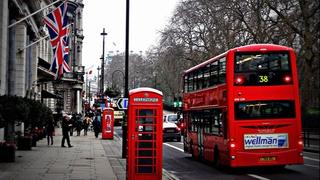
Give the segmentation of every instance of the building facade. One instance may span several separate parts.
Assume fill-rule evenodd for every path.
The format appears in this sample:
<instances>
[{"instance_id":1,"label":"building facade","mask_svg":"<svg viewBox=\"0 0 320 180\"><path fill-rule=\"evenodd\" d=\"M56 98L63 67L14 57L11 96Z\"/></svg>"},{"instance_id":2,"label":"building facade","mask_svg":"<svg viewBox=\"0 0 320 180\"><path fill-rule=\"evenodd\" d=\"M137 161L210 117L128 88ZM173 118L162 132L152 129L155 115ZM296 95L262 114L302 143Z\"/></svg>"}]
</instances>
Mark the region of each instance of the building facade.
<instances>
[{"instance_id":1,"label":"building facade","mask_svg":"<svg viewBox=\"0 0 320 180\"><path fill-rule=\"evenodd\" d=\"M59 5L63 1L51 0L40 0L36 1L26 0L0 0L0 95L5 95L26 97L41 101L51 108L54 113L60 113L63 111L69 113L82 113L82 99L84 67L82 65L82 41L84 37L82 33L82 19L84 6L81 0L70 0L68 4L68 15L71 29L69 47L69 66L72 67L72 72L64 74L60 80L54 80L55 74L49 71L53 55L48 36L48 32L43 22L43 18L50 12ZM19 21L28 16L30 17L20 22ZM31 14L38 11L39 12L31 16Z\"/></svg>"}]
</instances>

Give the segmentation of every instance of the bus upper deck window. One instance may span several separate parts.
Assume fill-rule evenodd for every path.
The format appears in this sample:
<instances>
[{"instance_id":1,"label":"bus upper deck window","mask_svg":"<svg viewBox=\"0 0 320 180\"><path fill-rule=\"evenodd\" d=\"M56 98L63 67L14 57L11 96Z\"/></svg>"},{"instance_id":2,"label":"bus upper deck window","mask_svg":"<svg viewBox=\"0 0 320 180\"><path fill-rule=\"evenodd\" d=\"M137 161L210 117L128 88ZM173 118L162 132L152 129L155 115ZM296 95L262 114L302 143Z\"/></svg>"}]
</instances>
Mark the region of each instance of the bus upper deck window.
<instances>
[{"instance_id":1,"label":"bus upper deck window","mask_svg":"<svg viewBox=\"0 0 320 180\"><path fill-rule=\"evenodd\" d=\"M236 53L235 60L235 67L234 71L235 75L234 85L239 86L256 86L263 85L261 86L270 85L274 85L289 84L293 83L285 77L291 77L290 61L288 52L267 52L263 53L259 52L241 52Z\"/></svg>"}]
</instances>

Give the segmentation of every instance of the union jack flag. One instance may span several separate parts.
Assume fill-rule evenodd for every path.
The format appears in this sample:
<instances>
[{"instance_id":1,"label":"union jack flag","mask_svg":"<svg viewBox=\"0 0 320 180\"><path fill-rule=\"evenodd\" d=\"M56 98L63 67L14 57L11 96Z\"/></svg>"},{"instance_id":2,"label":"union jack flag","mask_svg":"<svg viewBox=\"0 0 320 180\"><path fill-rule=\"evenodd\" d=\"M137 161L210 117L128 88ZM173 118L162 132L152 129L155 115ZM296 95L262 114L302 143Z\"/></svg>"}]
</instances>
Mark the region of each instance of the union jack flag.
<instances>
[{"instance_id":1,"label":"union jack flag","mask_svg":"<svg viewBox=\"0 0 320 180\"><path fill-rule=\"evenodd\" d=\"M44 22L46 25L49 32L49 35L51 44L53 51L53 58L50 70L56 74L56 75L55 79L60 78L61 78L64 72L70 72L71 70L68 64L69 60L68 58L69 52L69 36L68 38L69 33L67 11L67 3L66 1L63 3L57 8L50 13L44 18Z\"/></svg>"}]
</instances>

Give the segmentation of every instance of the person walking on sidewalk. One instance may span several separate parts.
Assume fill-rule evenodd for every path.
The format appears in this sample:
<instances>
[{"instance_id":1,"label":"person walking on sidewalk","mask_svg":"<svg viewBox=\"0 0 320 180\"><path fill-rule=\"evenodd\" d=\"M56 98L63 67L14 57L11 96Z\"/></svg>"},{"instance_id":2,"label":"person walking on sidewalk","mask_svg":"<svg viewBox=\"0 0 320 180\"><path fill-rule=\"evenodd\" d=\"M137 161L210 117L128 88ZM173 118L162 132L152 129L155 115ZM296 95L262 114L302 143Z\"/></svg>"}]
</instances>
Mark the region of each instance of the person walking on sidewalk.
<instances>
[{"instance_id":1,"label":"person walking on sidewalk","mask_svg":"<svg viewBox=\"0 0 320 180\"><path fill-rule=\"evenodd\" d=\"M87 134L88 128L91 122L91 121L90 117L86 116L85 117L83 121L84 135L85 137Z\"/></svg>"},{"instance_id":2,"label":"person walking on sidewalk","mask_svg":"<svg viewBox=\"0 0 320 180\"><path fill-rule=\"evenodd\" d=\"M70 136L73 136L73 133L76 121L76 115L74 112L71 117L71 119L68 119L69 124L69 128Z\"/></svg>"},{"instance_id":3,"label":"person walking on sidewalk","mask_svg":"<svg viewBox=\"0 0 320 180\"><path fill-rule=\"evenodd\" d=\"M75 124L77 133L77 136L80 136L81 131L83 127L83 124L81 118L81 114L77 114L79 115L76 115L76 120Z\"/></svg>"},{"instance_id":4,"label":"person walking on sidewalk","mask_svg":"<svg viewBox=\"0 0 320 180\"><path fill-rule=\"evenodd\" d=\"M97 117L96 115L92 123L94 129L95 137L98 138L99 133L101 129L100 124L100 122L98 118L98 114Z\"/></svg>"},{"instance_id":5,"label":"person walking on sidewalk","mask_svg":"<svg viewBox=\"0 0 320 180\"><path fill-rule=\"evenodd\" d=\"M69 121L69 117L65 116L64 115L62 122L62 132L63 136L61 144L61 147L67 147L64 145L65 141L66 140L67 140L68 146L69 147L73 147L70 142L69 131L70 126L68 125L70 125Z\"/></svg>"},{"instance_id":6,"label":"person walking on sidewalk","mask_svg":"<svg viewBox=\"0 0 320 180\"><path fill-rule=\"evenodd\" d=\"M46 126L47 135L47 139L48 147L50 143L50 138L51 140L51 145L53 145L53 141L54 127L54 123L52 119L49 119Z\"/></svg>"}]
</instances>

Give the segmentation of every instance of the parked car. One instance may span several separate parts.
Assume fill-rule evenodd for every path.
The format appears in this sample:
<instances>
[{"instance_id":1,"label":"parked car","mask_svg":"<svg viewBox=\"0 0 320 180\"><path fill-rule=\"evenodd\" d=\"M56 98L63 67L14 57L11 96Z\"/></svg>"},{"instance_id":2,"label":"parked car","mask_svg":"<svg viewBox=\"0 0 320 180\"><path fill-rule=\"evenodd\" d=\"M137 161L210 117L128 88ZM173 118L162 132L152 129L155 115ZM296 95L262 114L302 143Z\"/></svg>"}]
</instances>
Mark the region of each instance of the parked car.
<instances>
[{"instance_id":1,"label":"parked car","mask_svg":"<svg viewBox=\"0 0 320 180\"><path fill-rule=\"evenodd\" d=\"M168 140L174 140L174 139L178 141L179 142L181 142L181 133L180 129L176 124L172 122L168 122L164 121L163 124L163 140L164 142Z\"/></svg>"},{"instance_id":2,"label":"parked car","mask_svg":"<svg viewBox=\"0 0 320 180\"><path fill-rule=\"evenodd\" d=\"M164 122L171 122L176 124L178 121L178 115L176 114L168 114L164 115Z\"/></svg>"}]
</instances>

